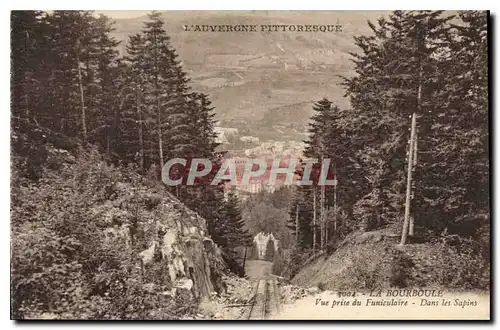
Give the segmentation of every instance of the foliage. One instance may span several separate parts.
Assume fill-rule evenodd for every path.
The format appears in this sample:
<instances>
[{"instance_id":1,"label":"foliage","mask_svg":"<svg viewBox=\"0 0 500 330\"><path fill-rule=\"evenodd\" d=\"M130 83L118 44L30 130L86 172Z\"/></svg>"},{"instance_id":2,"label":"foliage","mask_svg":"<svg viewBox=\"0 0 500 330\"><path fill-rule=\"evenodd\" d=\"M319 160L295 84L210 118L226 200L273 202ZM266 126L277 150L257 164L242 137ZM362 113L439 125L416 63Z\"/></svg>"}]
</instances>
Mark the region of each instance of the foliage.
<instances>
[{"instance_id":1,"label":"foliage","mask_svg":"<svg viewBox=\"0 0 500 330\"><path fill-rule=\"evenodd\" d=\"M415 223L415 234L419 241L431 242L444 233L458 236L465 249L468 240L478 241L480 247L470 254L460 254L456 260L467 260L482 270L488 265L490 220L489 209L488 113L487 12L473 11L459 12L457 17L441 11L395 11L375 22L368 22L372 34L355 37L356 52L352 53L355 75L344 79L343 85L352 108L343 111L326 98L314 103L305 156L311 158L331 157L338 179L337 204L345 216L336 233L329 228L326 246L336 246L349 231L370 231L388 227L400 232L404 211L410 117L414 112L417 117L417 148L412 188L411 210ZM295 232L295 218L298 206L299 234L298 242L302 248L311 249L313 244L311 232L316 232L319 240L318 226L312 227L314 188L300 186L289 209L291 233ZM405 275L399 270L402 259L395 258L394 281L403 285ZM473 286L484 287L481 283L469 277L463 264L465 282ZM333 201L331 187L327 187L325 204L331 208ZM452 275L456 265L452 262L443 268ZM366 268L360 272L366 275L360 282L369 281Z\"/></svg>"},{"instance_id":2,"label":"foliage","mask_svg":"<svg viewBox=\"0 0 500 330\"><path fill-rule=\"evenodd\" d=\"M114 23L108 18L89 11L13 11L11 15L12 80L11 92L13 176L12 203L13 244L17 250L12 259L18 270L13 272L13 312L16 316L43 311L60 314L77 310L91 318L123 318L133 315L147 316L153 306L169 297L147 296L134 270L138 265L132 254L142 250L156 237L143 226L149 215L156 212L167 191L157 182L165 159L173 157L195 158L200 156L220 163L221 155L216 153L214 109L207 95L190 90L187 78L165 28L160 14L152 12L139 35L130 36L125 57L119 58L118 43L112 36ZM169 187L171 192L206 219L209 234L218 245L228 241L217 225L221 220L225 201L220 187L207 186L205 182L198 182L195 187ZM144 193L144 201L132 196L113 209L116 213L103 220L106 207L97 205L115 203L119 188L125 182L156 187L156 194ZM167 269L154 265L146 270L147 280L158 286L169 286L164 280ZM108 229L127 225L134 234L123 242L109 242L113 236ZM104 158L93 151L75 160L73 154L91 150L94 145ZM97 309L76 308L89 301L94 301ZM67 297L72 286L81 293ZM59 299L65 299L64 305L53 306ZM24 246L33 246L34 250L22 251ZM142 301L133 295L146 296ZM34 235L24 237L25 230ZM28 266L33 258L39 262ZM133 314L129 308L135 309L139 314ZM117 165L119 169L113 169L109 164ZM229 263L232 256L226 253Z\"/></svg>"},{"instance_id":3,"label":"foliage","mask_svg":"<svg viewBox=\"0 0 500 330\"><path fill-rule=\"evenodd\" d=\"M227 239L227 246L229 249L233 249L237 246L250 246L252 243L252 236L248 232L244 226L244 222L242 218L239 199L234 190L230 190L227 195L223 210L223 223L220 225L225 227L220 229L223 234Z\"/></svg>"},{"instance_id":4,"label":"foliage","mask_svg":"<svg viewBox=\"0 0 500 330\"><path fill-rule=\"evenodd\" d=\"M284 250L281 248L274 253L272 261L273 262L272 269L272 273L277 275L281 275L284 271L286 266L285 254Z\"/></svg>"},{"instance_id":5,"label":"foliage","mask_svg":"<svg viewBox=\"0 0 500 330\"><path fill-rule=\"evenodd\" d=\"M273 240L271 239L270 238L267 242L265 252L264 260L271 261L273 261L276 253L275 252L275 245Z\"/></svg>"},{"instance_id":6,"label":"foliage","mask_svg":"<svg viewBox=\"0 0 500 330\"><path fill-rule=\"evenodd\" d=\"M391 286L401 288L406 288L409 284L409 279L411 276L411 268L414 267L414 263L411 258L407 255L398 250L396 250L393 256L393 259L391 263L391 274L389 280Z\"/></svg>"},{"instance_id":7,"label":"foliage","mask_svg":"<svg viewBox=\"0 0 500 330\"><path fill-rule=\"evenodd\" d=\"M196 305L195 298L172 297L162 293L172 288L166 262L160 259L144 265L138 255L159 235L153 220L167 216L159 211L158 194L165 191L163 187L154 181L140 177L135 168L119 169L106 163L95 149L89 152L81 151L77 158L63 150L49 148L47 153L65 159L58 171L46 169L37 183L17 177L19 171L13 171L13 182L23 183L13 191L12 215L12 313L15 318L40 318L47 314L60 318L95 319L163 319L180 317ZM221 266L208 258L212 276L216 276ZM13 165L14 169L20 157L15 157Z\"/></svg>"},{"instance_id":8,"label":"foliage","mask_svg":"<svg viewBox=\"0 0 500 330\"><path fill-rule=\"evenodd\" d=\"M285 250L280 249L279 258L279 262L274 266L273 264L273 273L277 275L282 276L286 278L293 278L306 264L310 259L312 255L311 251L294 246L289 249Z\"/></svg>"},{"instance_id":9,"label":"foliage","mask_svg":"<svg viewBox=\"0 0 500 330\"><path fill-rule=\"evenodd\" d=\"M440 254L442 263L447 267L437 267L437 277L436 281L440 285L457 289L466 290L472 290L477 289L486 290L490 290L490 269L489 260L482 260L477 256L483 254L477 249L481 249L476 242L466 238L465 240L455 237L455 241L452 246L444 241L439 242L436 246L436 254Z\"/></svg>"},{"instance_id":10,"label":"foliage","mask_svg":"<svg viewBox=\"0 0 500 330\"><path fill-rule=\"evenodd\" d=\"M291 245L292 237L286 227L287 222L289 218L287 212L292 196L292 188L283 187L273 192L268 192L264 190L252 195L242 203L242 214L246 227L251 235L254 236L261 232L266 233L272 233L279 241L281 247L286 248Z\"/></svg>"}]
</instances>

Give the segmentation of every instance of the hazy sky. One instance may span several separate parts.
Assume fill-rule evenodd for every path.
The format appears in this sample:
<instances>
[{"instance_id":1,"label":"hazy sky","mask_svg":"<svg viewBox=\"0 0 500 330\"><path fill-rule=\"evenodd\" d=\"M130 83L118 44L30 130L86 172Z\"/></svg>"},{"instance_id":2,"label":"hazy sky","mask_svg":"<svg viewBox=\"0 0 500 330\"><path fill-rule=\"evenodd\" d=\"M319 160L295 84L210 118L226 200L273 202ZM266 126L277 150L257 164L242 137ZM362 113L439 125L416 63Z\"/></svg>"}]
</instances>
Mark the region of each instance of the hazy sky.
<instances>
[{"instance_id":1,"label":"hazy sky","mask_svg":"<svg viewBox=\"0 0 500 330\"><path fill-rule=\"evenodd\" d=\"M124 10L122 11L112 10L108 10L106 11L95 11L95 13L99 14L103 14L109 17L116 19L122 19L138 17L143 16L150 12L152 10L136 10L128 11Z\"/></svg>"}]
</instances>

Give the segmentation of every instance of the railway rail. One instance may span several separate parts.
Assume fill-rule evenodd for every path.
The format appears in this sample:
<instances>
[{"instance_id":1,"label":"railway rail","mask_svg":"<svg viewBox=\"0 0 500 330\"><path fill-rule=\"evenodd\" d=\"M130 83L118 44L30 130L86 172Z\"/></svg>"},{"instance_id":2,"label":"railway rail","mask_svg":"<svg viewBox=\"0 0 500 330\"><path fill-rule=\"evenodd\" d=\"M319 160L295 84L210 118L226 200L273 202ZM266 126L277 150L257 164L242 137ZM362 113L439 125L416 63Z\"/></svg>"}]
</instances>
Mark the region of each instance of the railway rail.
<instances>
[{"instance_id":1,"label":"railway rail","mask_svg":"<svg viewBox=\"0 0 500 330\"><path fill-rule=\"evenodd\" d=\"M250 306L248 314L248 320L265 320L269 319L279 311L279 296L277 284L275 279L259 279L256 283L255 292L252 305Z\"/></svg>"}]
</instances>

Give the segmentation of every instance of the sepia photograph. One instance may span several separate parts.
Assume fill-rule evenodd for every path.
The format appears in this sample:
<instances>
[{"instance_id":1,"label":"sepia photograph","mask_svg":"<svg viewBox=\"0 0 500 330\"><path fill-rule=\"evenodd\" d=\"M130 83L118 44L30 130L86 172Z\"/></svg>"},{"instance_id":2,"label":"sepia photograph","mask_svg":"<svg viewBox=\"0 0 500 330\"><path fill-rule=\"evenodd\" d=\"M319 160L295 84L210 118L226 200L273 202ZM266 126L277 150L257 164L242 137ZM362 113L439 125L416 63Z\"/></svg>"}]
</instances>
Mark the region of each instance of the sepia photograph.
<instances>
[{"instance_id":1,"label":"sepia photograph","mask_svg":"<svg viewBox=\"0 0 500 330\"><path fill-rule=\"evenodd\" d=\"M149 10L14 10L10 12L10 316L12 320L155 320L159 321L284 320L490 320L491 272L490 66L491 12L478 10L307 11L275 10Z\"/></svg>"}]
</instances>

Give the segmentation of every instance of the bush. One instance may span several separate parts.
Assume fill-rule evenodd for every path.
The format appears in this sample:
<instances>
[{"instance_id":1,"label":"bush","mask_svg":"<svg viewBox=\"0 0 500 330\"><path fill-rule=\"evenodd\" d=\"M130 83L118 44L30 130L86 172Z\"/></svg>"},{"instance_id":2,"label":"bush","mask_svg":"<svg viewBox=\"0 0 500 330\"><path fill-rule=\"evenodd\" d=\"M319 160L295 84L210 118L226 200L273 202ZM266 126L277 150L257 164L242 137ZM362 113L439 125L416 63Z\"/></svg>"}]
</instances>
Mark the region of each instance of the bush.
<instances>
[{"instance_id":1,"label":"bush","mask_svg":"<svg viewBox=\"0 0 500 330\"><path fill-rule=\"evenodd\" d=\"M331 283L337 289L372 290L381 289L388 286L387 277L390 272L390 267L391 259L386 257L391 255L394 249L390 248L386 248L382 243L376 243L378 244L357 245L353 253L348 253L343 261L343 268Z\"/></svg>"},{"instance_id":2,"label":"bush","mask_svg":"<svg viewBox=\"0 0 500 330\"><path fill-rule=\"evenodd\" d=\"M285 269L286 265L282 249L278 249L277 253L275 253L273 258L272 273L279 276L282 276Z\"/></svg>"},{"instance_id":3,"label":"bush","mask_svg":"<svg viewBox=\"0 0 500 330\"><path fill-rule=\"evenodd\" d=\"M411 273L411 268L415 266L411 258L397 249L394 253L391 264L391 274L389 280L390 285L396 287L400 288L404 288L408 286L410 281Z\"/></svg>"},{"instance_id":4,"label":"bush","mask_svg":"<svg viewBox=\"0 0 500 330\"><path fill-rule=\"evenodd\" d=\"M353 208L353 214L358 220L360 224L360 229L365 232L370 231L376 228L384 223L379 214L384 214L383 210L383 203L381 199L381 195L379 189L375 189L357 202L356 202Z\"/></svg>"},{"instance_id":5,"label":"bush","mask_svg":"<svg viewBox=\"0 0 500 330\"><path fill-rule=\"evenodd\" d=\"M277 271L273 271L274 274L290 279L294 277L298 273L302 267L304 267L306 262L312 255L311 251L304 249L294 247L287 250L282 251L282 261L275 267Z\"/></svg>"},{"instance_id":6,"label":"bush","mask_svg":"<svg viewBox=\"0 0 500 330\"><path fill-rule=\"evenodd\" d=\"M436 269L436 279L439 285L450 288L468 290L475 289L486 290L490 290L490 266L489 261L481 257L477 250L479 247L476 241L465 239L461 239L459 244L454 247L442 242L436 244L436 254L440 256L440 260L443 266Z\"/></svg>"},{"instance_id":7,"label":"bush","mask_svg":"<svg viewBox=\"0 0 500 330\"><path fill-rule=\"evenodd\" d=\"M158 237L155 227L148 221L138 221L158 216L156 208L160 200L157 194L148 194L151 189L135 171L111 166L105 163L96 151L84 152L73 162L62 162L58 172L44 168L38 182L26 180L13 170L12 182L18 184L12 191L11 218L12 238L11 276L12 292L12 316L17 319L42 317L80 319L169 319L178 317L195 306L195 300L181 297L173 298L162 293L171 289L165 261L152 262L143 268L137 253L143 250L145 245ZM56 150L50 151L64 158L61 153Z\"/></svg>"}]
</instances>

